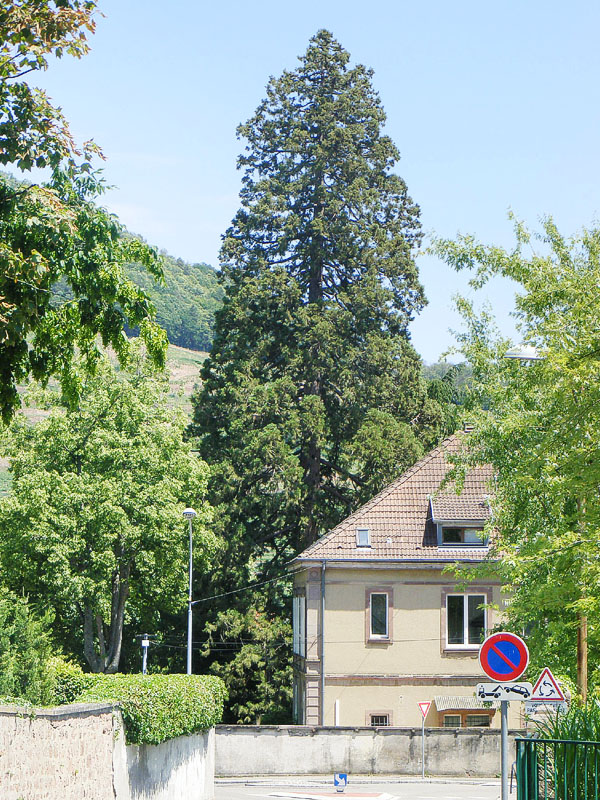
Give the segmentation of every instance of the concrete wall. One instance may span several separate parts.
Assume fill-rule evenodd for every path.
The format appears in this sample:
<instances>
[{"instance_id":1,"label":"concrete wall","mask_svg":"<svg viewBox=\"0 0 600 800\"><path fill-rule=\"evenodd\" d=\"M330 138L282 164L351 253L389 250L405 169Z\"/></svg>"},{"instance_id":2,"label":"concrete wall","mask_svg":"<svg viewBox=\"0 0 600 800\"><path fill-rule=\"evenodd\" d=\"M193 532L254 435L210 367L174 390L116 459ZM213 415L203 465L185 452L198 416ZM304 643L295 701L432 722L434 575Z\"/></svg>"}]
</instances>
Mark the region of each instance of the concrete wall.
<instances>
[{"instance_id":1,"label":"concrete wall","mask_svg":"<svg viewBox=\"0 0 600 800\"><path fill-rule=\"evenodd\" d=\"M341 771L352 774L390 774L421 775L421 728L340 728L293 726L220 726L216 728L216 776L221 777L248 775L328 774ZM488 777L498 775L500 771L500 731L486 729L429 729L425 728L425 773L433 776ZM514 757L514 736L519 734L513 731L510 736L512 761Z\"/></svg>"},{"instance_id":2,"label":"concrete wall","mask_svg":"<svg viewBox=\"0 0 600 800\"><path fill-rule=\"evenodd\" d=\"M108 704L80 704L50 709L32 709L0 706L0 800L138 800L212 800L214 796L214 730L201 734L173 739L156 746L144 745L125 745L124 729L120 713Z\"/></svg>"},{"instance_id":3,"label":"concrete wall","mask_svg":"<svg viewBox=\"0 0 600 800\"><path fill-rule=\"evenodd\" d=\"M121 735L115 747L115 800L201 800L211 800L214 796L215 736L213 729L202 734L178 737L158 745L124 745Z\"/></svg>"}]
</instances>

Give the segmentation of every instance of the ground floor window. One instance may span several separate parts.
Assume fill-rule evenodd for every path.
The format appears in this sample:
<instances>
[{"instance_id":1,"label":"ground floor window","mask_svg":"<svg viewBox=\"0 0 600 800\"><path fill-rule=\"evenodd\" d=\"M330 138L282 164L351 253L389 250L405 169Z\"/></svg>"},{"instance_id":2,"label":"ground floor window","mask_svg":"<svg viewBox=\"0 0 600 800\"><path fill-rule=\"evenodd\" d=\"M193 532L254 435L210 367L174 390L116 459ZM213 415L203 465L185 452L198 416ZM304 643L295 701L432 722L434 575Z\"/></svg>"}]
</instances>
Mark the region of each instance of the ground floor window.
<instances>
[{"instance_id":1,"label":"ground floor window","mask_svg":"<svg viewBox=\"0 0 600 800\"><path fill-rule=\"evenodd\" d=\"M390 725L389 714L370 714L370 726L375 727L382 727Z\"/></svg>"},{"instance_id":2,"label":"ground floor window","mask_svg":"<svg viewBox=\"0 0 600 800\"><path fill-rule=\"evenodd\" d=\"M466 717L466 727L490 727L490 718L488 714L467 714Z\"/></svg>"},{"instance_id":3,"label":"ground floor window","mask_svg":"<svg viewBox=\"0 0 600 800\"><path fill-rule=\"evenodd\" d=\"M445 714L443 718L443 728L454 728L461 727L461 714Z\"/></svg>"},{"instance_id":4,"label":"ground floor window","mask_svg":"<svg viewBox=\"0 0 600 800\"><path fill-rule=\"evenodd\" d=\"M293 683L293 719L296 724L305 724L305 687L304 683L298 676L294 676Z\"/></svg>"},{"instance_id":5,"label":"ground floor window","mask_svg":"<svg viewBox=\"0 0 600 800\"><path fill-rule=\"evenodd\" d=\"M464 712L456 712L443 715L442 726L446 728L475 727L490 727L491 723L491 715L488 713L468 713Z\"/></svg>"}]
</instances>

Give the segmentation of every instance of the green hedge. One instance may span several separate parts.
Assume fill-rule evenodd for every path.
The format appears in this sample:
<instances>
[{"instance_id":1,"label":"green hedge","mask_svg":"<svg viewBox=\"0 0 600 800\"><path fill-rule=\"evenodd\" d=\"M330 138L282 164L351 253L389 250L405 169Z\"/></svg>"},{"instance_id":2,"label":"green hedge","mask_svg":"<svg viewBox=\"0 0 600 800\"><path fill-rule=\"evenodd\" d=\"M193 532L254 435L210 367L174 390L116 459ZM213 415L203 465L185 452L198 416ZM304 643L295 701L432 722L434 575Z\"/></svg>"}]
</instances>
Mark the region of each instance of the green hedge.
<instances>
[{"instance_id":1,"label":"green hedge","mask_svg":"<svg viewBox=\"0 0 600 800\"><path fill-rule=\"evenodd\" d=\"M168 739L205 730L221 721L226 693L225 687L220 678L214 676L184 675L127 675L123 674L109 675L86 675L85 679L91 678L92 682L76 699L80 702L114 702L120 708L125 724L126 740L128 744L158 744Z\"/></svg>"},{"instance_id":2,"label":"green hedge","mask_svg":"<svg viewBox=\"0 0 600 800\"><path fill-rule=\"evenodd\" d=\"M65 660L61 657L54 657L49 660L47 668L52 685L54 704L59 705L70 704L76 702L81 694L93 685L96 676L89 673L84 673L80 666Z\"/></svg>"}]
</instances>

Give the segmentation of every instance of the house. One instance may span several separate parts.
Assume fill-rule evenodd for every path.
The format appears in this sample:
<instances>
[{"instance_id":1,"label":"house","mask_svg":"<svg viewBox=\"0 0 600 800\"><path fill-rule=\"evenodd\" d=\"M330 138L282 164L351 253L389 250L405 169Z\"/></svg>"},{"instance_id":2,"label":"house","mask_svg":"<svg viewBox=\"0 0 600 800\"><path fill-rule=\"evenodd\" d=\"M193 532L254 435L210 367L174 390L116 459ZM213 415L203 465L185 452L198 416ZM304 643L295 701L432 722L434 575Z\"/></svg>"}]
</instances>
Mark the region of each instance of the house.
<instances>
[{"instance_id":1,"label":"house","mask_svg":"<svg viewBox=\"0 0 600 800\"><path fill-rule=\"evenodd\" d=\"M353 514L297 556L289 565L294 573L293 623L294 681L294 714L298 724L356 726L413 726L421 724L420 702L432 701L425 725L451 727L500 725L499 703L481 702L475 695L476 683L486 680L478 661L479 644L485 636L499 621L504 600L499 582L477 580L462 587L446 568L455 562L468 569L480 563L489 552L482 530L490 518L491 467L477 467L467 472L460 495L451 481L442 482L451 466L448 456L461 448L461 434L450 437ZM509 724L520 728L519 703L511 703Z\"/></svg>"}]
</instances>

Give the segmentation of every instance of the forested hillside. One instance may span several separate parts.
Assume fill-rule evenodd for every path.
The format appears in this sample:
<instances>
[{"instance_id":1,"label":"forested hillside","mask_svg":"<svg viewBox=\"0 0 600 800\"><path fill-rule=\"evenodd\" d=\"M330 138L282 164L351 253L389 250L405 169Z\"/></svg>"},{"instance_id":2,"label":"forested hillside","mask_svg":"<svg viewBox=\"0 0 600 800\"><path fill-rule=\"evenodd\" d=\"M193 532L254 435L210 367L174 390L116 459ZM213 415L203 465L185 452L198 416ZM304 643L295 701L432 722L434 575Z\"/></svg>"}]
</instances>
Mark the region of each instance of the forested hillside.
<instances>
[{"instance_id":1,"label":"forested hillside","mask_svg":"<svg viewBox=\"0 0 600 800\"><path fill-rule=\"evenodd\" d=\"M131 263L126 266L126 275L149 295L156 309L156 321L166 332L170 343L178 346L200 351L210 350L213 335L214 315L221 303L223 292L218 282L217 273L210 265L203 263L190 264L162 252L161 258L164 275L164 283L157 282L141 264ZM60 281L54 288L55 297L60 301L70 299L72 295L64 281ZM138 329L125 326L127 333L137 335Z\"/></svg>"},{"instance_id":2,"label":"forested hillside","mask_svg":"<svg viewBox=\"0 0 600 800\"><path fill-rule=\"evenodd\" d=\"M164 283L159 283L142 263L129 263L125 269L126 275L139 287L148 293L156 309L156 321L166 332L170 343L178 346L200 351L210 350L213 335L214 315L221 304L223 292L219 284L216 269L205 263L190 264L163 251L159 254L164 273ZM53 286L54 296L62 300L72 299L72 293L63 277ZM0 172L9 190L30 186L29 182L17 179L10 173ZM140 237L123 230L125 240L138 241ZM126 326L127 332L137 334L140 330Z\"/></svg>"},{"instance_id":3,"label":"forested hillside","mask_svg":"<svg viewBox=\"0 0 600 800\"><path fill-rule=\"evenodd\" d=\"M203 263L191 264L162 252L165 284L158 284L144 268L136 264L128 265L127 274L135 283L149 294L155 306L159 325L165 329L170 343L195 350L205 351L210 349L213 333L214 314L221 303L223 292L218 282L217 273L210 265Z\"/></svg>"}]
</instances>

